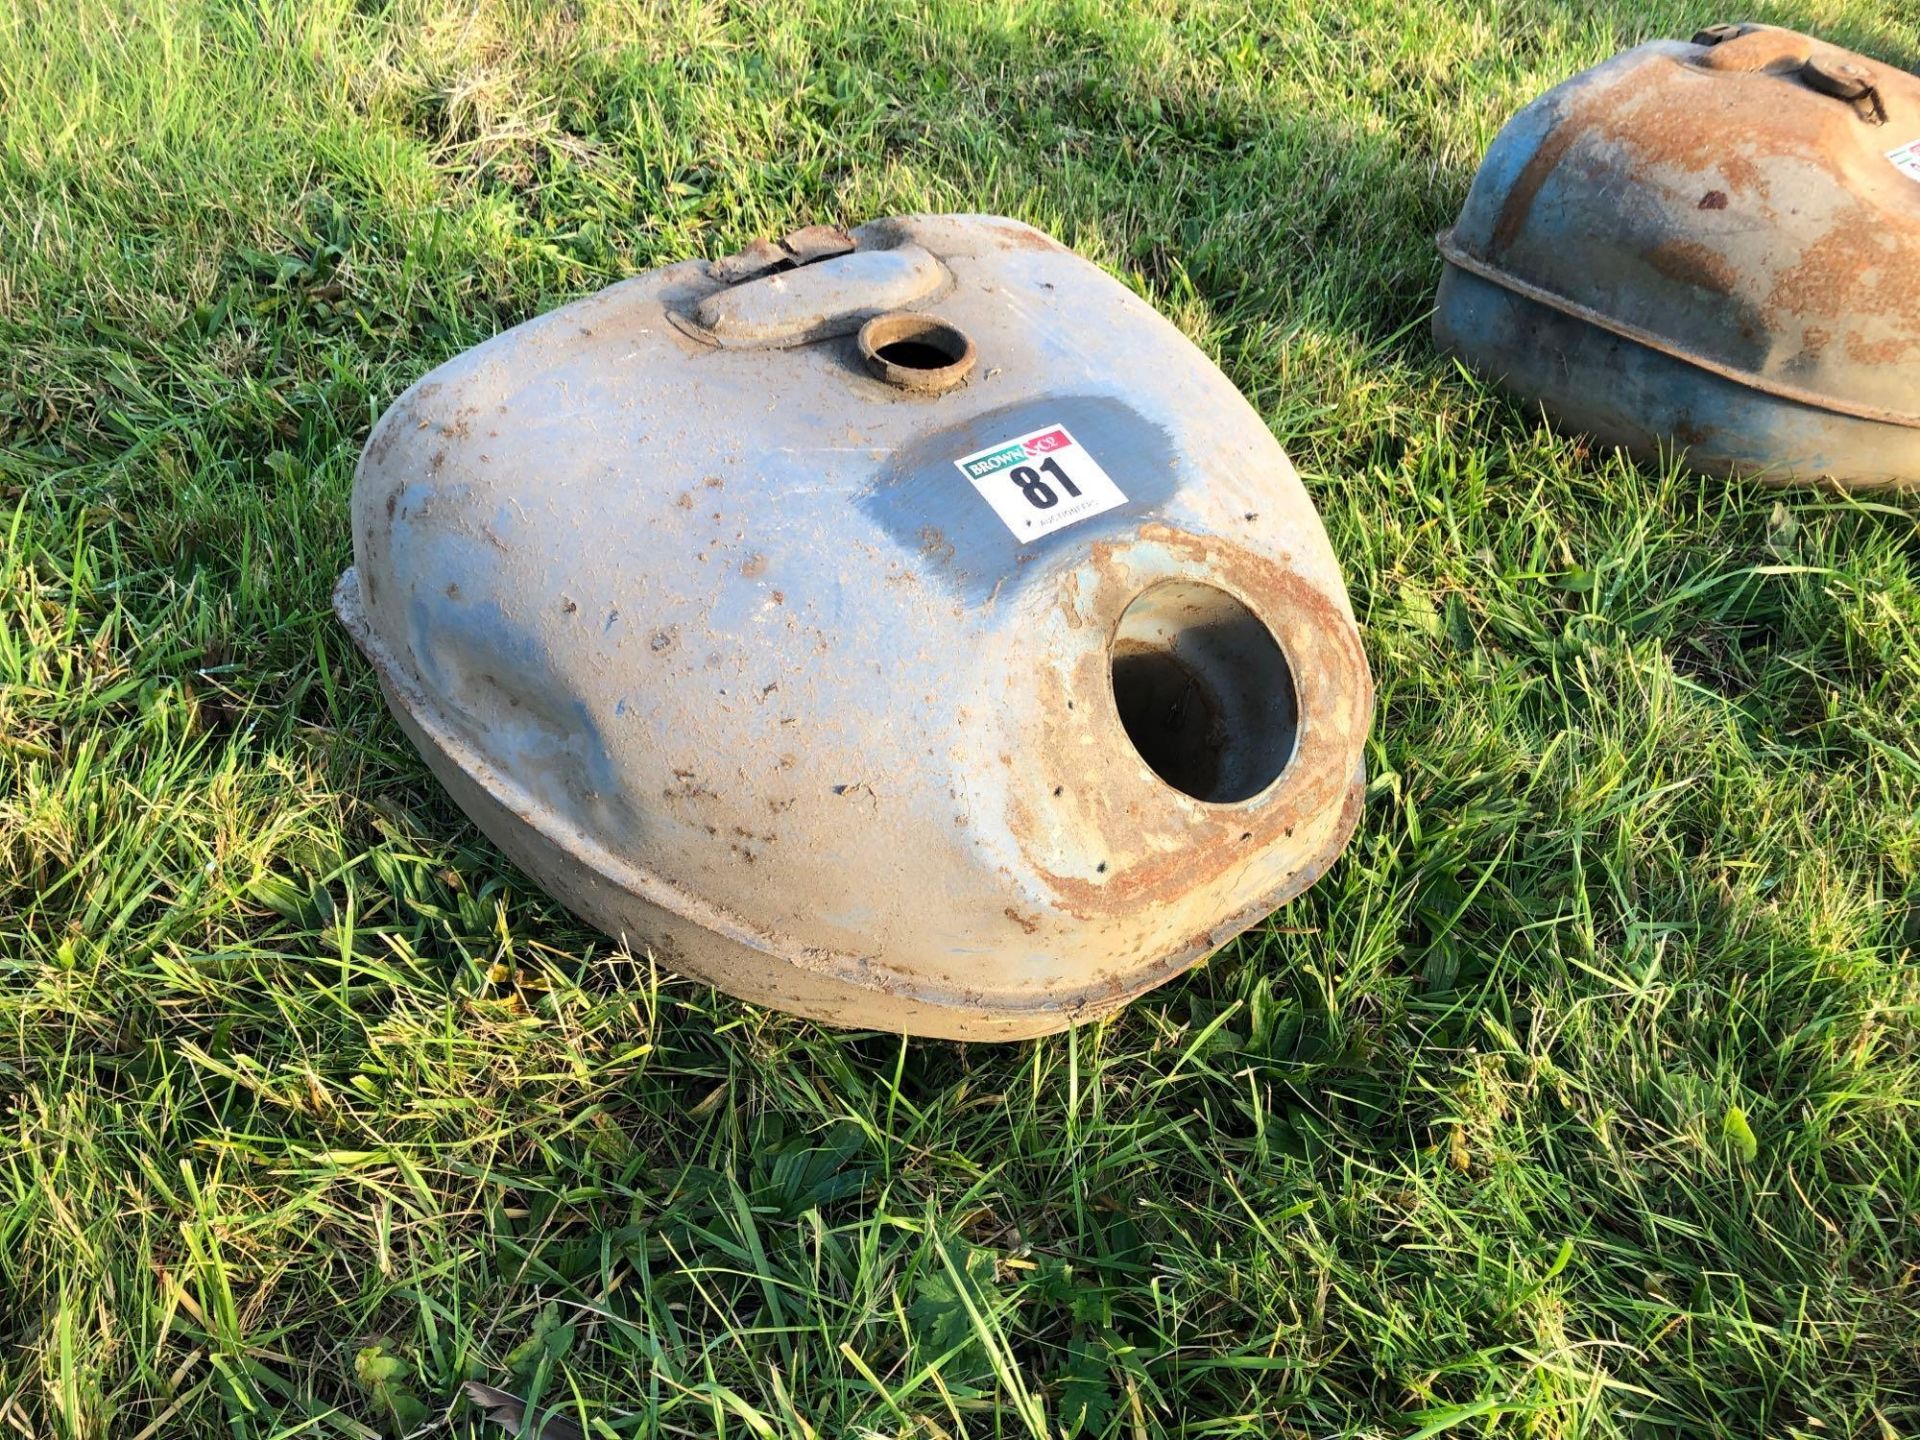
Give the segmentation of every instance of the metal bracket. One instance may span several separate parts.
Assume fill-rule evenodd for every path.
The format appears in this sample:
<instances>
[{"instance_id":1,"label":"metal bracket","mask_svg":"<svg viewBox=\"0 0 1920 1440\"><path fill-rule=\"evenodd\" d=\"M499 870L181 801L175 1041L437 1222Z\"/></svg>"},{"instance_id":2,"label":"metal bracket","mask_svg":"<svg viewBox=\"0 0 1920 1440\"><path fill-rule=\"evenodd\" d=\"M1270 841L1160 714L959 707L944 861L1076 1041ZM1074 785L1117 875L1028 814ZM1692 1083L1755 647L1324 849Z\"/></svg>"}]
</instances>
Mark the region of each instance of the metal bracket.
<instances>
[{"instance_id":1,"label":"metal bracket","mask_svg":"<svg viewBox=\"0 0 1920 1440\"><path fill-rule=\"evenodd\" d=\"M777 240L757 239L741 251L709 263L709 273L712 278L729 285L748 281L767 274L801 267L851 252L857 247L853 237L839 228L826 225L814 225L795 230Z\"/></svg>"},{"instance_id":2,"label":"metal bracket","mask_svg":"<svg viewBox=\"0 0 1920 1440\"><path fill-rule=\"evenodd\" d=\"M1873 125L1884 125L1888 117L1871 72L1856 64L1835 58L1815 56L1805 61L1800 70L1800 77L1809 88L1821 94L1849 102L1863 121Z\"/></svg>"},{"instance_id":3,"label":"metal bracket","mask_svg":"<svg viewBox=\"0 0 1920 1440\"><path fill-rule=\"evenodd\" d=\"M1697 32L1692 38L1692 44L1711 47L1735 38L1742 34L1747 27L1737 23L1722 23L1708 26Z\"/></svg>"}]
</instances>

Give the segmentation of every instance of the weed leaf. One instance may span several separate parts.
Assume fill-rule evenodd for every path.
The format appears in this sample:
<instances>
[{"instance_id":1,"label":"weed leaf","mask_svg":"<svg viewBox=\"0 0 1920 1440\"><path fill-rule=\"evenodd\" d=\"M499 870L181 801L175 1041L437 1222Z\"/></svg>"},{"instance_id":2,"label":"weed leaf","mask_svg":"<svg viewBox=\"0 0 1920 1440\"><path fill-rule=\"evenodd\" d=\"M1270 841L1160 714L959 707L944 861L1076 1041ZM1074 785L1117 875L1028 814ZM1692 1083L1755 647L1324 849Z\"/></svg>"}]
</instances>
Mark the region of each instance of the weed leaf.
<instances>
[{"instance_id":1,"label":"weed leaf","mask_svg":"<svg viewBox=\"0 0 1920 1440\"><path fill-rule=\"evenodd\" d=\"M1742 1107L1736 1104L1729 1107L1723 1120L1722 1131L1741 1161L1746 1164L1754 1163L1758 1155L1758 1140Z\"/></svg>"},{"instance_id":2,"label":"weed leaf","mask_svg":"<svg viewBox=\"0 0 1920 1440\"><path fill-rule=\"evenodd\" d=\"M479 1381L463 1382L462 1390L469 1402L481 1411L486 1420L517 1437L522 1435L525 1422L526 1402L509 1392ZM529 1440L585 1440L584 1432L576 1422L556 1413L550 1413Z\"/></svg>"}]
</instances>

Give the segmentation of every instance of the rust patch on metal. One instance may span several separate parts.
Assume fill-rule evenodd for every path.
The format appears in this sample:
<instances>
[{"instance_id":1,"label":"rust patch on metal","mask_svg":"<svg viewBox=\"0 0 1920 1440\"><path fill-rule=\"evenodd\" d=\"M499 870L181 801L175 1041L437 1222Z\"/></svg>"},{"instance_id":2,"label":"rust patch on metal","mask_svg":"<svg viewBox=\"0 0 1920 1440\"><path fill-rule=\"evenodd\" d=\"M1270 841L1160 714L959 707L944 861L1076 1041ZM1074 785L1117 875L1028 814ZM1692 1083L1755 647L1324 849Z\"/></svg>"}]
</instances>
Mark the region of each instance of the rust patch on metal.
<instances>
[{"instance_id":1,"label":"rust patch on metal","mask_svg":"<svg viewBox=\"0 0 1920 1440\"><path fill-rule=\"evenodd\" d=\"M1718 170L1731 194L1744 195L1762 186L1764 177L1758 164L1738 154L1726 154L1718 160Z\"/></svg>"},{"instance_id":2,"label":"rust patch on metal","mask_svg":"<svg viewBox=\"0 0 1920 1440\"><path fill-rule=\"evenodd\" d=\"M939 563L944 563L952 558L956 552L953 544L939 527L931 524L922 527L919 533L920 545L920 553Z\"/></svg>"},{"instance_id":3,"label":"rust patch on metal","mask_svg":"<svg viewBox=\"0 0 1920 1440\"><path fill-rule=\"evenodd\" d=\"M740 251L712 262L707 271L711 277L726 284L737 284L763 275L803 266L851 252L856 248L854 238L838 227L815 225L795 230L777 240L762 238L754 241Z\"/></svg>"},{"instance_id":4,"label":"rust patch on metal","mask_svg":"<svg viewBox=\"0 0 1920 1440\"><path fill-rule=\"evenodd\" d=\"M1902 233L1871 225L1870 214L1839 215L1828 233L1805 250L1797 263L1781 273L1766 297L1774 311L1825 318L1851 316L1872 321L1876 328L1899 328L1908 338L1884 352L1887 360L1899 358L1920 343L1920 287L1913 282L1920 273L1920 224Z\"/></svg>"},{"instance_id":5,"label":"rust patch on metal","mask_svg":"<svg viewBox=\"0 0 1920 1440\"><path fill-rule=\"evenodd\" d=\"M727 284L737 283L771 271L789 263L791 258L776 242L762 237L752 242L741 250L713 262L709 269L710 277Z\"/></svg>"},{"instance_id":6,"label":"rust patch on metal","mask_svg":"<svg viewBox=\"0 0 1920 1440\"><path fill-rule=\"evenodd\" d=\"M1051 785L1009 787L1009 827L1027 860L1045 880L1060 906L1083 920L1192 899L1266 848L1297 839L1303 851L1291 874L1303 889L1322 853L1314 838L1327 836L1326 854L1337 853L1346 833L1333 834L1358 769L1371 720L1373 685L1356 627L1332 596L1287 567L1220 540L1198 537L1158 523L1141 527L1139 540L1162 547L1190 572L1248 600L1281 642L1295 688L1300 719L1295 753L1275 789L1247 804L1207 804L1181 794L1140 764L1138 778L1128 784L1123 756L1133 752L1113 705L1073 707L1074 698L1109 694L1110 646L1091 647L1071 672L1044 681L1035 707L1041 719L1038 745L1022 765L1047 774L1071 774L1087 768L1091 735L1094 758L1115 757L1103 767L1104 783L1053 796ZM1098 579L1091 593L1069 591L1062 598L1109 634L1141 587L1126 559L1128 541L1096 543L1091 566ZM1043 801L1067 808L1070 829L1105 848L1093 879L1052 869Z\"/></svg>"},{"instance_id":7,"label":"rust patch on metal","mask_svg":"<svg viewBox=\"0 0 1920 1440\"><path fill-rule=\"evenodd\" d=\"M791 256L796 265L804 265L851 252L857 247L854 238L840 227L828 225L812 225L789 232L780 242L781 247Z\"/></svg>"},{"instance_id":8,"label":"rust patch on metal","mask_svg":"<svg viewBox=\"0 0 1920 1440\"><path fill-rule=\"evenodd\" d=\"M1046 234L1033 229L1015 224L997 223L989 226L1006 249L1012 250L1059 251L1067 248Z\"/></svg>"},{"instance_id":9,"label":"rust patch on metal","mask_svg":"<svg viewBox=\"0 0 1920 1440\"><path fill-rule=\"evenodd\" d=\"M1562 116L1557 129L1550 133L1529 159L1516 180L1503 205L1491 235L1491 249L1497 254L1510 248L1527 224L1541 188L1557 169L1571 147L1581 135L1581 128L1575 116Z\"/></svg>"},{"instance_id":10,"label":"rust patch on metal","mask_svg":"<svg viewBox=\"0 0 1920 1440\"><path fill-rule=\"evenodd\" d=\"M1697 241L1670 239L1654 246L1647 253L1647 262L1658 272L1681 283L1721 296L1733 295L1738 287L1739 276L1724 255Z\"/></svg>"},{"instance_id":11,"label":"rust patch on metal","mask_svg":"<svg viewBox=\"0 0 1920 1440\"><path fill-rule=\"evenodd\" d=\"M1913 357L1914 345L1910 340L1894 338L1871 342L1856 334L1848 337L1845 352L1848 360L1861 365L1878 366L1902 363Z\"/></svg>"}]
</instances>

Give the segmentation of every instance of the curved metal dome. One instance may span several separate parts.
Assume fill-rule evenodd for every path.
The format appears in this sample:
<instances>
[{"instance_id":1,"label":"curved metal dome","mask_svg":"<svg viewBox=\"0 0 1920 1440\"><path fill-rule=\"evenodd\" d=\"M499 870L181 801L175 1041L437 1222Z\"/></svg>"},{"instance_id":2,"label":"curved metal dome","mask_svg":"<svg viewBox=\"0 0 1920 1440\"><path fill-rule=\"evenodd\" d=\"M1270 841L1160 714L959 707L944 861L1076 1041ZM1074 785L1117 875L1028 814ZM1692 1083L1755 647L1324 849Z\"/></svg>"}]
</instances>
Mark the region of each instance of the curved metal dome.
<instances>
[{"instance_id":1,"label":"curved metal dome","mask_svg":"<svg viewBox=\"0 0 1920 1440\"><path fill-rule=\"evenodd\" d=\"M439 368L403 395L376 427L356 476L354 558L335 600L404 727L461 806L531 875L591 922L734 994L843 1025L992 1039L1041 1033L1111 1009L1185 968L1313 882L1343 846L1357 818L1372 686L1335 557L1287 457L1230 382L1148 305L1043 234L1007 219L940 215L880 221L845 236L813 229L715 264L692 261L648 273L510 331Z\"/></svg>"},{"instance_id":2,"label":"curved metal dome","mask_svg":"<svg viewBox=\"0 0 1920 1440\"><path fill-rule=\"evenodd\" d=\"M1905 72L1783 28L1731 24L1704 31L1692 41L1643 44L1559 86L1517 114L1500 133L1477 175L1458 223L1438 241L1447 264L1434 320L1439 345L1544 406L1562 425L1635 450L1683 449L1698 468L1871 486L1920 484L1920 81Z\"/></svg>"}]
</instances>

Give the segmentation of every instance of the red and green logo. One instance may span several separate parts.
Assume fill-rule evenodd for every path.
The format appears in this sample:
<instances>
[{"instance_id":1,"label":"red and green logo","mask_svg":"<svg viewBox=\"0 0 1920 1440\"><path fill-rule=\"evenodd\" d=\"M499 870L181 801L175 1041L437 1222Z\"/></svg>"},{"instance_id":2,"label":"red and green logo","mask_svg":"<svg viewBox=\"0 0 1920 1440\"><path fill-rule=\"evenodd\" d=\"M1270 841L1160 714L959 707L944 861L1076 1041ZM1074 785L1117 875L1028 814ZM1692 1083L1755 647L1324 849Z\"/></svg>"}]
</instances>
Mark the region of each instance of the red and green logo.
<instances>
[{"instance_id":1,"label":"red and green logo","mask_svg":"<svg viewBox=\"0 0 1920 1440\"><path fill-rule=\"evenodd\" d=\"M1072 445L1072 440L1062 428L1055 427L1009 443L993 450L978 453L958 462L968 477L976 480L1043 455L1056 452Z\"/></svg>"}]
</instances>

